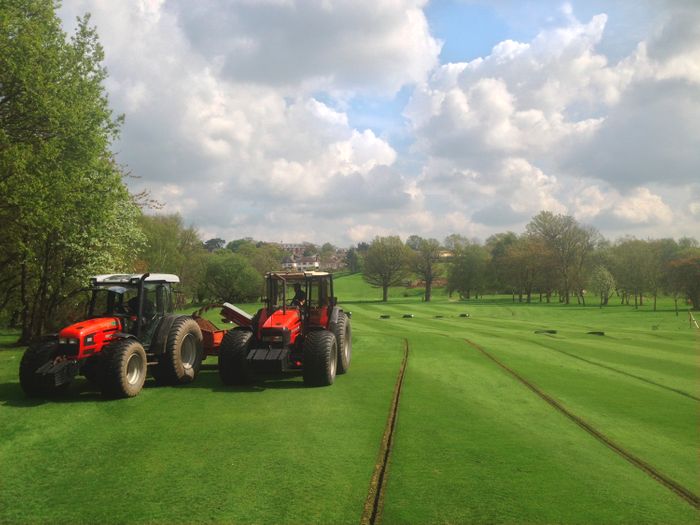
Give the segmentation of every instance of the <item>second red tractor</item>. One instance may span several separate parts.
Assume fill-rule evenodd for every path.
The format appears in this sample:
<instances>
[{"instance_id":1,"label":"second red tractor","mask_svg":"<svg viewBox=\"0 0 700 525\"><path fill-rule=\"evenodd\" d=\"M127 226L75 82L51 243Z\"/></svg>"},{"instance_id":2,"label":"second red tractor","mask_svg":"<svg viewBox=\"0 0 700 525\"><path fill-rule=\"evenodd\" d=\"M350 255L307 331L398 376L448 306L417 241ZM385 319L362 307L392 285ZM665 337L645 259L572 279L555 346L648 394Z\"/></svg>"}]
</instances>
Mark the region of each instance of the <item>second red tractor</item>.
<instances>
[{"instance_id":1,"label":"second red tractor","mask_svg":"<svg viewBox=\"0 0 700 525\"><path fill-rule=\"evenodd\" d=\"M225 333L219 349L219 373L223 382L230 385L250 383L257 374L278 374L301 372L305 384L312 386L325 386L333 383L337 374L347 373L350 364L352 349L352 341L350 317L338 304L333 292L333 275L325 272L271 272L266 275L266 296L263 307L252 317L230 305L225 305L222 313L239 326Z\"/></svg>"}]
</instances>

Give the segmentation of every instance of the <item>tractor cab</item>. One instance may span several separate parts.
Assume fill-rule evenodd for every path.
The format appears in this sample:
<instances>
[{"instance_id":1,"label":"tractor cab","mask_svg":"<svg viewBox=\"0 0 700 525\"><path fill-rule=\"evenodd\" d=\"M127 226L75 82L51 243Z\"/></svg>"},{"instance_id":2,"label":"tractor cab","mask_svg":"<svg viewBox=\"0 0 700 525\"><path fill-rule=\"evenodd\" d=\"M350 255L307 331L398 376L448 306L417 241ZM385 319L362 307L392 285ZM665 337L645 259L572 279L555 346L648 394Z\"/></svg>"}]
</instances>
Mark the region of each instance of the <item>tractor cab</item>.
<instances>
[{"instance_id":1,"label":"tractor cab","mask_svg":"<svg viewBox=\"0 0 700 525\"><path fill-rule=\"evenodd\" d=\"M333 307L335 302L333 296L333 275L326 272L270 272L265 277L267 292L265 300L267 312L271 315L280 309L284 315L288 309L300 312L304 321L316 323L320 322L319 313L325 310L327 318L328 306Z\"/></svg>"},{"instance_id":2,"label":"tractor cab","mask_svg":"<svg viewBox=\"0 0 700 525\"><path fill-rule=\"evenodd\" d=\"M115 274L94 276L91 280L91 296L87 318L91 319L109 317L115 317L122 320L122 331L149 340L159 321L165 315L173 312L173 284L179 283L179 279L176 275L164 274Z\"/></svg>"}]
</instances>

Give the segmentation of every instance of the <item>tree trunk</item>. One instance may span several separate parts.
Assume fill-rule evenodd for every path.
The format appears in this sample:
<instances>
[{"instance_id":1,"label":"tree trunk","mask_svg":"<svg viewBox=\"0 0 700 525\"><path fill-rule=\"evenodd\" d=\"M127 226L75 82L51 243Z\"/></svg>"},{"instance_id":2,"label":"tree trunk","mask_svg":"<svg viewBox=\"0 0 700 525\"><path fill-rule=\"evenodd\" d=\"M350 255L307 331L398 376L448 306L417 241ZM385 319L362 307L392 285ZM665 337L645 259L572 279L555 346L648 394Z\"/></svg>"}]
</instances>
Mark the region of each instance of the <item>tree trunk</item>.
<instances>
[{"instance_id":1,"label":"tree trunk","mask_svg":"<svg viewBox=\"0 0 700 525\"><path fill-rule=\"evenodd\" d=\"M636 289L634 292L634 303L635 309L638 309L638 293Z\"/></svg>"},{"instance_id":2,"label":"tree trunk","mask_svg":"<svg viewBox=\"0 0 700 525\"><path fill-rule=\"evenodd\" d=\"M654 292L653 297L653 311L656 312L657 310L657 294L658 293Z\"/></svg>"},{"instance_id":3,"label":"tree trunk","mask_svg":"<svg viewBox=\"0 0 700 525\"><path fill-rule=\"evenodd\" d=\"M384 285L383 288L383 297L382 301L385 302L389 301L388 300L388 285Z\"/></svg>"},{"instance_id":4,"label":"tree trunk","mask_svg":"<svg viewBox=\"0 0 700 525\"><path fill-rule=\"evenodd\" d=\"M29 306L27 300L27 278L26 259L23 259L21 264L20 291L21 313L21 333L19 342L23 344L28 343L30 338L29 329Z\"/></svg>"},{"instance_id":5,"label":"tree trunk","mask_svg":"<svg viewBox=\"0 0 700 525\"><path fill-rule=\"evenodd\" d=\"M432 279L428 280L426 280L425 293L425 302L430 302L431 298L432 286Z\"/></svg>"}]
</instances>

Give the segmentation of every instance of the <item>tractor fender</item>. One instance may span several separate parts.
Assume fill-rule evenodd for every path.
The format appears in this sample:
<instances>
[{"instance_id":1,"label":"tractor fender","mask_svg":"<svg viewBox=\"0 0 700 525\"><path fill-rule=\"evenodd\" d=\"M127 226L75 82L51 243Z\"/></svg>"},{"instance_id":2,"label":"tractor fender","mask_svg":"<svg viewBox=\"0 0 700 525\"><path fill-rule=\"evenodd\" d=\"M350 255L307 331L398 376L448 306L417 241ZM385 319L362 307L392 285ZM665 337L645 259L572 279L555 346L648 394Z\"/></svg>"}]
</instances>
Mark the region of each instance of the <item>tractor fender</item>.
<instances>
[{"instance_id":1,"label":"tractor fender","mask_svg":"<svg viewBox=\"0 0 700 525\"><path fill-rule=\"evenodd\" d=\"M160 354L164 353L169 334L172 326L177 319L184 317L189 318L190 316L174 314L166 314L161 320L157 328L149 349L149 353Z\"/></svg>"},{"instance_id":2,"label":"tractor fender","mask_svg":"<svg viewBox=\"0 0 700 525\"><path fill-rule=\"evenodd\" d=\"M328 326L329 330L333 331L337 322L338 322L338 317L341 313L344 310L339 306L334 306L332 311L331 312L331 316L329 320L328 321Z\"/></svg>"}]
</instances>

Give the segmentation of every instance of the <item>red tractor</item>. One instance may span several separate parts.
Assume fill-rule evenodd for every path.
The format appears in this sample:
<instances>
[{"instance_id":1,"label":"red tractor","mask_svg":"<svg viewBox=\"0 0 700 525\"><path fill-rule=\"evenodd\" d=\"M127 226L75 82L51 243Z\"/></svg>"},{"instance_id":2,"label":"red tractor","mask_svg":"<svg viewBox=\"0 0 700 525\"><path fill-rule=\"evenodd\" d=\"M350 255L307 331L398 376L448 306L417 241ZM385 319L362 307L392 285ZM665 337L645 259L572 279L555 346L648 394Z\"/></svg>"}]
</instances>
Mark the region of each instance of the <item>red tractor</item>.
<instances>
[{"instance_id":1,"label":"red tractor","mask_svg":"<svg viewBox=\"0 0 700 525\"><path fill-rule=\"evenodd\" d=\"M334 296L332 275L324 272L273 272L266 274L266 293L265 306L252 317L230 305L225 305L221 313L240 326L225 333L219 349L219 373L223 382L228 385L245 384L251 382L257 374L302 373L305 384L312 386L324 386L333 384L336 374L347 373L350 363L352 347L350 317L337 304L337 300Z\"/></svg>"},{"instance_id":2,"label":"red tractor","mask_svg":"<svg viewBox=\"0 0 700 525\"><path fill-rule=\"evenodd\" d=\"M111 397L132 397L138 394L144 385L149 367L158 383L175 385L191 382L197 376L203 357L202 332L193 317L173 314L173 284L180 283L176 275L147 273L130 275L100 275L91 279L90 302L85 320L69 326L29 347L22 357L19 374L21 386L28 396L48 396L67 387L79 373L98 385L104 395Z\"/></svg>"}]
</instances>

